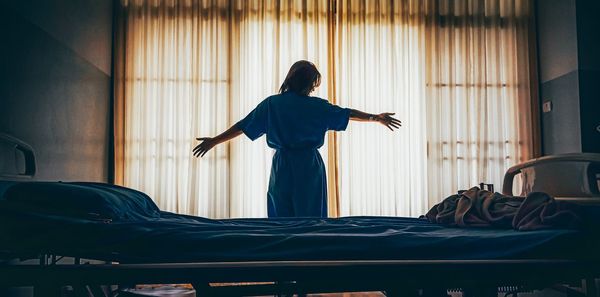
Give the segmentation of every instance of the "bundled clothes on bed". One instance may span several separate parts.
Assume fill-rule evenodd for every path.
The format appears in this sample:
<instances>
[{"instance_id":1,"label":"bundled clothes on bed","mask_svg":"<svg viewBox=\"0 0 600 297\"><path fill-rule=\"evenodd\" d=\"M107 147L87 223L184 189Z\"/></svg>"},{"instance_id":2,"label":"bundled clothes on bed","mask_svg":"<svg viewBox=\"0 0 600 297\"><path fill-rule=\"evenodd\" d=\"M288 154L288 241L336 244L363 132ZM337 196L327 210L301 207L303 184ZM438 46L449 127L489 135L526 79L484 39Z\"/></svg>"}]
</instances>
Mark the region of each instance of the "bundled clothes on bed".
<instances>
[{"instance_id":1,"label":"bundled clothes on bed","mask_svg":"<svg viewBox=\"0 0 600 297\"><path fill-rule=\"evenodd\" d=\"M524 197L508 196L474 187L459 194L450 196L430 209L425 216L429 221L445 225L463 227L478 227L511 228L518 230L533 230L553 228L578 229L593 224L594 215L590 215L589 209L585 209L581 206L567 202L555 200L552 196L541 192L534 192Z\"/></svg>"}]
</instances>

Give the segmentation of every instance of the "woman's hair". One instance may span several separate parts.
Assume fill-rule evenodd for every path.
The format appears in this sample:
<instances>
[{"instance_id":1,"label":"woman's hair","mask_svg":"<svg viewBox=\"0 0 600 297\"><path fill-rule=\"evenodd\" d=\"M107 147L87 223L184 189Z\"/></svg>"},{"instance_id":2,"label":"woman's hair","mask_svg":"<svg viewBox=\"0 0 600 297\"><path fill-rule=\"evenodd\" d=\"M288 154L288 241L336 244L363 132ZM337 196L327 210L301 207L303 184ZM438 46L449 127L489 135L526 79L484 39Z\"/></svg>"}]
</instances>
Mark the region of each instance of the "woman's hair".
<instances>
[{"instance_id":1,"label":"woman's hair","mask_svg":"<svg viewBox=\"0 0 600 297\"><path fill-rule=\"evenodd\" d=\"M299 94L308 96L314 89L320 85L321 81L321 75L314 64L305 60L301 60L294 63L291 67L283 83L280 88L280 93L288 91L293 91Z\"/></svg>"}]
</instances>

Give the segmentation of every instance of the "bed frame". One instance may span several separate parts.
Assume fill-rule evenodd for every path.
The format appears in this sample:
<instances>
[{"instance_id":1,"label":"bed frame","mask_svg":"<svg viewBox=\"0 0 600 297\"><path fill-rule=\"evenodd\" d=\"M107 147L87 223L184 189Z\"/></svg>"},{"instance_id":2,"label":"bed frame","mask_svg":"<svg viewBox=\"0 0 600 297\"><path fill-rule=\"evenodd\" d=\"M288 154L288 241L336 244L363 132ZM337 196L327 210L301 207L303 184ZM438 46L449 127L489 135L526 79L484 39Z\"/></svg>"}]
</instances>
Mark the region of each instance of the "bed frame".
<instances>
[{"instance_id":1,"label":"bed frame","mask_svg":"<svg viewBox=\"0 0 600 297\"><path fill-rule=\"evenodd\" d=\"M554 288L567 292L569 296L598 296L595 280L600 277L600 261L546 260L395 260L373 261L283 261L245 262L167 263L159 264L108 264L0 265L0 286L35 286L37 296L58 296L61 287L69 285L75 287L85 286L170 283L192 283L199 296L242 296L277 294L373 291L385 291L388 296L446 296L449 289L461 290L464 296L490 297L497 296L499 288L508 294L546 288ZM582 289L575 289L555 284L568 284Z\"/></svg>"},{"instance_id":2,"label":"bed frame","mask_svg":"<svg viewBox=\"0 0 600 297\"><path fill-rule=\"evenodd\" d=\"M97 296L110 296L104 291L90 288L101 285L129 286L133 284L192 283L199 296L241 296L277 294L373 291L384 291L389 296L423 296L436 297L447 296L447 290L461 290L466 297L496 297L499 290L514 296L519 292L547 288L559 290L570 296L600 296L596 283L600 276L600 257L591 254L592 260L553 260L549 259L507 260L375 260L321 261L269 261L123 264L81 264L81 259L75 256L75 264L58 264L57 255L40 254L38 264L12 264L8 262L0 263L0 287L34 286L35 296L60 296L61 287L68 286L75 288L87 287L83 292ZM0 176L12 180L35 175L35 154L29 145L9 135L0 133L0 141L8 142L25 156L25 172L11 175ZM509 169L506 176L510 179L510 188L506 179L503 193L511 189L513 176L524 168L534 166L537 162L528 162ZM600 163L600 155L592 155L592 159ZM597 198L583 197L579 199L588 202ZM4 258L32 258L17 255ZM568 156L563 158L571 160L579 157Z\"/></svg>"}]
</instances>

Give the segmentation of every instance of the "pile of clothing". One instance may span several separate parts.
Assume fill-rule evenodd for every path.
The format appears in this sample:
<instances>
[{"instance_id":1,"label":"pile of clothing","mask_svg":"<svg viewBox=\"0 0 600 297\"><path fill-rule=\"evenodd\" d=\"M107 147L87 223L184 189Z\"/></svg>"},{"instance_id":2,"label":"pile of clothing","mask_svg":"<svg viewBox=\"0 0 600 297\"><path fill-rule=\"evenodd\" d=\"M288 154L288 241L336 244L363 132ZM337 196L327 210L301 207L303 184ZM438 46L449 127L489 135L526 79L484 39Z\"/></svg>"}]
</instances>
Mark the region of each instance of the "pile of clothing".
<instances>
[{"instance_id":1,"label":"pile of clothing","mask_svg":"<svg viewBox=\"0 0 600 297\"><path fill-rule=\"evenodd\" d=\"M548 194L540 192L533 192L525 197L509 196L494 192L483 190L478 187L474 187L466 191L448 197L438 204L431 208L425 216L429 221L449 226L472 227L513 228L517 230L535 230L553 228L577 229L590 227L590 225L599 225L600 210L597 206L584 206L562 201L558 201Z\"/></svg>"}]
</instances>

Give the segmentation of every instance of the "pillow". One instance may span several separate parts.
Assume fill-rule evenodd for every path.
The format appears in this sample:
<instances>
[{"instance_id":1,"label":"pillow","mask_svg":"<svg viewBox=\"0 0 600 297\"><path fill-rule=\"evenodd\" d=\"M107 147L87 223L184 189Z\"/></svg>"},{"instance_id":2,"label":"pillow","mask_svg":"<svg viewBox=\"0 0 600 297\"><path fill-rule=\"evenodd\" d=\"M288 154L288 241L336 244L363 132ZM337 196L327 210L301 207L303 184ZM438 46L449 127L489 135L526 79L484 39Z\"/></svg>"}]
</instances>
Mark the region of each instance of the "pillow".
<instances>
[{"instance_id":1,"label":"pillow","mask_svg":"<svg viewBox=\"0 0 600 297\"><path fill-rule=\"evenodd\" d=\"M40 214L55 215L78 218L97 220L127 221L136 220L144 220L160 217L160 210L152 200L146 194L132 189L108 184L80 182L69 183L57 182L19 182L6 189L2 203L3 208L16 211L29 212Z\"/></svg>"}]
</instances>

